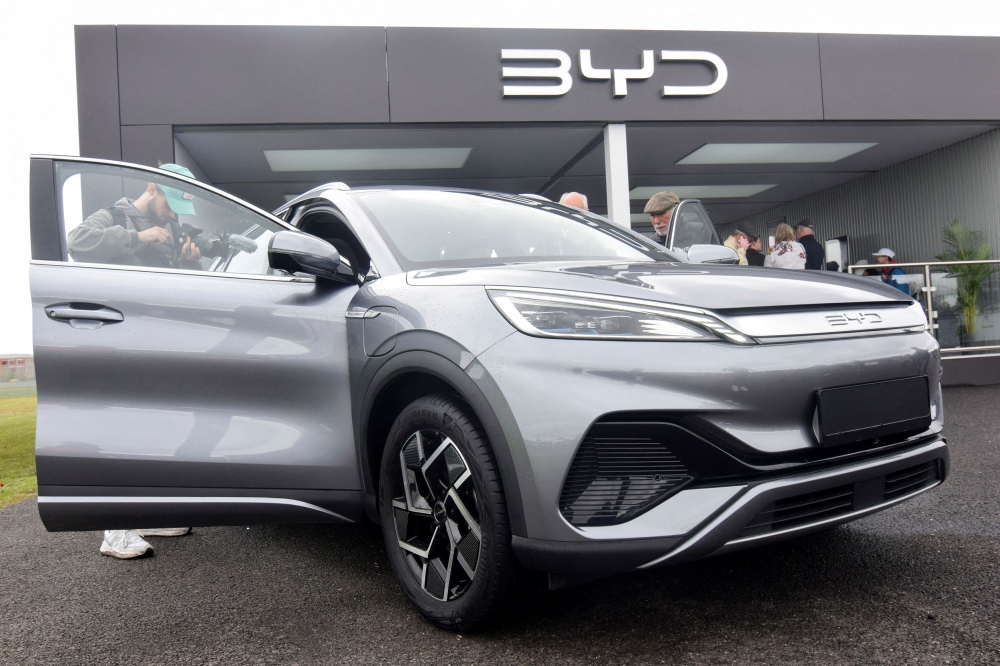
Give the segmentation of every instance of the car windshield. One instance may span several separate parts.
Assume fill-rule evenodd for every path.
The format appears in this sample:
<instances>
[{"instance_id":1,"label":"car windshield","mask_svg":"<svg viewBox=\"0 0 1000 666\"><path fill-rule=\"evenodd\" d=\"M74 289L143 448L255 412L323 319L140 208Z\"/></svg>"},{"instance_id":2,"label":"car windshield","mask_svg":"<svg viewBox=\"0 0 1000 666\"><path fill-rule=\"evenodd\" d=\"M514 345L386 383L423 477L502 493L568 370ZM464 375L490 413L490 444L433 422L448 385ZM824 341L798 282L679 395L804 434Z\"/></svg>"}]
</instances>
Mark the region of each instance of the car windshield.
<instances>
[{"instance_id":1,"label":"car windshield","mask_svg":"<svg viewBox=\"0 0 1000 666\"><path fill-rule=\"evenodd\" d=\"M354 197L368 213L404 270L434 267L493 265L523 262L582 260L641 262L679 260L659 246L598 216L550 202L516 195L459 191L416 190L376 190L355 192Z\"/></svg>"}]
</instances>

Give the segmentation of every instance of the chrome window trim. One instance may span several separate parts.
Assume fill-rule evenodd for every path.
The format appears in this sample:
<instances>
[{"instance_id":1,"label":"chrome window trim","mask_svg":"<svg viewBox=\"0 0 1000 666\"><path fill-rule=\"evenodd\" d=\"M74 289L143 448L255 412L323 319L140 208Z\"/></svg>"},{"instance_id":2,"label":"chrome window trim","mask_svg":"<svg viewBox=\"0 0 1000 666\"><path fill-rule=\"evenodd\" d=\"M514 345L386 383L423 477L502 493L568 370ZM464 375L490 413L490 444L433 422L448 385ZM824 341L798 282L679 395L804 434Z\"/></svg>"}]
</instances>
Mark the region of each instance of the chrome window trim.
<instances>
[{"instance_id":1,"label":"chrome window trim","mask_svg":"<svg viewBox=\"0 0 1000 666\"><path fill-rule=\"evenodd\" d=\"M85 504L89 503L110 504L134 504L138 503L157 504L274 504L307 509L323 513L349 523L355 522L348 518L327 509L302 501L283 498L207 496L206 497L190 496L69 496L39 495L37 499L38 503L59 504Z\"/></svg>"},{"instance_id":2,"label":"chrome window trim","mask_svg":"<svg viewBox=\"0 0 1000 666\"><path fill-rule=\"evenodd\" d=\"M640 569L650 568L672 559L695 546L722 526L740 509L755 498L772 490L843 476L920 456L924 454L946 448L948 444L942 439L938 439L918 448L861 463L839 467L830 470L808 474L797 475L760 484L753 487L741 494L716 517L680 546L664 555L638 567ZM872 507L860 510L859 515L874 512L905 500L898 498ZM808 530L823 521L814 524L799 526L788 531ZM734 541L730 541L718 548L724 548ZM844 519L840 515L837 520Z\"/></svg>"},{"instance_id":3,"label":"chrome window trim","mask_svg":"<svg viewBox=\"0 0 1000 666\"><path fill-rule=\"evenodd\" d=\"M93 158L41 154L43 155L30 155L31 159L44 159L56 162L70 162L99 165L117 168L125 168L150 173L162 178L173 179L184 182L217 195L227 200L262 216L288 230L296 230L294 227L274 215L228 193L201 181L158 168L131 163Z\"/></svg>"},{"instance_id":4,"label":"chrome window trim","mask_svg":"<svg viewBox=\"0 0 1000 666\"><path fill-rule=\"evenodd\" d=\"M51 266L79 268L113 270L146 272L151 273L187 275L206 277L219 277L284 282L315 283L315 276L296 276L262 275L238 273L230 273L181 269L149 267L126 265L44 260L31 260L29 265Z\"/></svg>"}]
</instances>

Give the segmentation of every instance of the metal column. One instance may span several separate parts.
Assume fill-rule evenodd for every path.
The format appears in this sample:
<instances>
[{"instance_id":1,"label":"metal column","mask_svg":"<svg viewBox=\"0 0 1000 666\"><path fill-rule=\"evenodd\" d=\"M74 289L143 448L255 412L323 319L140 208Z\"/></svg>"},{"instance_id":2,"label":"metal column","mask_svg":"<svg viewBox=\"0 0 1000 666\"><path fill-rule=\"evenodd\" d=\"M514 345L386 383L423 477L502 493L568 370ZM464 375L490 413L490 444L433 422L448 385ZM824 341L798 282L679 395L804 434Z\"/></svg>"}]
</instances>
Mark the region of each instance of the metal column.
<instances>
[{"instance_id":1,"label":"metal column","mask_svg":"<svg viewBox=\"0 0 1000 666\"><path fill-rule=\"evenodd\" d=\"M608 217L614 222L627 228L631 228L626 135L626 124L610 124L604 127L604 148Z\"/></svg>"}]
</instances>

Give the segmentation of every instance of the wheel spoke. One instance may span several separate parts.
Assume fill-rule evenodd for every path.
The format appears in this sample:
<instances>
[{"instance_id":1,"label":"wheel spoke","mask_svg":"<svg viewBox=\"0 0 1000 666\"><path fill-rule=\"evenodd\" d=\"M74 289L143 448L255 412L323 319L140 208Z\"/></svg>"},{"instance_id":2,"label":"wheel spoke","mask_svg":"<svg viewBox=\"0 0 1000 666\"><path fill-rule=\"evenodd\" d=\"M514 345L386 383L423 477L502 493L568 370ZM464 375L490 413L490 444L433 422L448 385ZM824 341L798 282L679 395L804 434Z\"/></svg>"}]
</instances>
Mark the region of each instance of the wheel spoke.
<instances>
[{"instance_id":1,"label":"wheel spoke","mask_svg":"<svg viewBox=\"0 0 1000 666\"><path fill-rule=\"evenodd\" d=\"M468 577L471 579L474 577L474 569L469 565L461 551L458 551L455 556L460 565L463 569Z\"/></svg>"},{"instance_id":2,"label":"wheel spoke","mask_svg":"<svg viewBox=\"0 0 1000 666\"><path fill-rule=\"evenodd\" d=\"M453 487L448 493L448 498L452 500L458 510L468 525L471 531L475 534L477 538L481 540L481 531L479 523L473 517L464 503L458 495Z\"/></svg>"},{"instance_id":3,"label":"wheel spoke","mask_svg":"<svg viewBox=\"0 0 1000 666\"><path fill-rule=\"evenodd\" d=\"M415 434L415 440L421 462L426 460L426 456L423 437L421 431L418 430Z\"/></svg>"},{"instance_id":4,"label":"wheel spoke","mask_svg":"<svg viewBox=\"0 0 1000 666\"><path fill-rule=\"evenodd\" d=\"M452 572L454 564L456 548L454 542L451 542L450 545L444 585L444 591L443 600L447 602L451 583Z\"/></svg>"}]
</instances>

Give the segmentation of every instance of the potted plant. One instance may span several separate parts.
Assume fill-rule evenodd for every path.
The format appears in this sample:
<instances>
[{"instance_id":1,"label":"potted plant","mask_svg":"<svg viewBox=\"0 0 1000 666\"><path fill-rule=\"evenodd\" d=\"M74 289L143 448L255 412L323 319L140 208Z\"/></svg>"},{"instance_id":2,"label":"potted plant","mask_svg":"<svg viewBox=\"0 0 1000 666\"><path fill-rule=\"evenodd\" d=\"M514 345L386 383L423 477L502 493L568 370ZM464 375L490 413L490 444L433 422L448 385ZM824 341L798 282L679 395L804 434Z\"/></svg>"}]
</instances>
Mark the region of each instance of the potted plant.
<instances>
[{"instance_id":1,"label":"potted plant","mask_svg":"<svg viewBox=\"0 0 1000 666\"><path fill-rule=\"evenodd\" d=\"M998 270L995 265L987 264L950 266L948 276L955 278L957 283L957 299L962 315L961 337L963 346L971 346L976 342L978 301L986 281ZM983 261L992 259L992 246L984 241L980 232L969 230L957 218L943 227L942 237L946 250L935 257L939 261Z\"/></svg>"}]
</instances>

